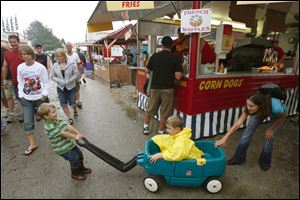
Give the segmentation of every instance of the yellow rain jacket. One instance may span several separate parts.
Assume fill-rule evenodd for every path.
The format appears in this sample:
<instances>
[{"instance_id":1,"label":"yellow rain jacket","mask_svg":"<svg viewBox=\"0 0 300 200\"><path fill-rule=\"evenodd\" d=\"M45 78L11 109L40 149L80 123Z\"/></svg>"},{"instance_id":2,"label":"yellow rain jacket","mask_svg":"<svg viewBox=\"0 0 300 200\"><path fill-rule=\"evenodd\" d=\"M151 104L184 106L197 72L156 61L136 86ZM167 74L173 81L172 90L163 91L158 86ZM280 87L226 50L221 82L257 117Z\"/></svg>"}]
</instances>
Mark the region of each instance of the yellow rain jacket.
<instances>
[{"instance_id":1,"label":"yellow rain jacket","mask_svg":"<svg viewBox=\"0 0 300 200\"><path fill-rule=\"evenodd\" d=\"M154 143L158 145L162 154L163 159L169 161L180 161L184 159L196 159L197 161L197 165L203 165L207 162L204 158L200 158L205 154L195 146L195 142L190 139L192 134L190 128L184 128L182 131L174 135L168 135L170 134L162 135L157 135L151 138L153 139Z\"/></svg>"}]
</instances>

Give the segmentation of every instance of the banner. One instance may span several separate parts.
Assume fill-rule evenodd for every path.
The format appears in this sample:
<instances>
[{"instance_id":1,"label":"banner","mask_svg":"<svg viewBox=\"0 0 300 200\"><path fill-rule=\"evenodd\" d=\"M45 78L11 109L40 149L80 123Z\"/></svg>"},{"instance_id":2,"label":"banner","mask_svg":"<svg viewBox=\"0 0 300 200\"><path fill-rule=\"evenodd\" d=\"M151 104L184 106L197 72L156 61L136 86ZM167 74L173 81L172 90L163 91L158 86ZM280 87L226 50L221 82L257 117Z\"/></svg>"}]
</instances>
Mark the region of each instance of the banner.
<instances>
[{"instance_id":1,"label":"banner","mask_svg":"<svg viewBox=\"0 0 300 200\"><path fill-rule=\"evenodd\" d=\"M292 1L237 1L236 5L243 5L258 4L264 4L275 3L290 2L294 2Z\"/></svg>"},{"instance_id":2,"label":"banner","mask_svg":"<svg viewBox=\"0 0 300 200\"><path fill-rule=\"evenodd\" d=\"M152 1L106 1L107 7L107 11L114 11L129 10L133 10L150 9L154 9L154 2Z\"/></svg>"},{"instance_id":3,"label":"banner","mask_svg":"<svg viewBox=\"0 0 300 200\"><path fill-rule=\"evenodd\" d=\"M207 32L211 32L211 10L209 9L193 9L189 10L182 10L181 13L181 32L184 33L194 33Z\"/></svg>"}]
</instances>

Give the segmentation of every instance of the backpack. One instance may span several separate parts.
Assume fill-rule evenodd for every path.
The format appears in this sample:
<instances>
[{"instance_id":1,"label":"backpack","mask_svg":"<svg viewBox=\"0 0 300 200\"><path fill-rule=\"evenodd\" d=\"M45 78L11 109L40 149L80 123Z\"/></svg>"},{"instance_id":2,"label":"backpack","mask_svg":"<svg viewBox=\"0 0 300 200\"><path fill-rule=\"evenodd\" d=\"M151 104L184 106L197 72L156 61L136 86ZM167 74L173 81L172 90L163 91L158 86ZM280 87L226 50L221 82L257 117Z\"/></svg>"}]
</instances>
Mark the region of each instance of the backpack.
<instances>
[{"instance_id":1,"label":"backpack","mask_svg":"<svg viewBox=\"0 0 300 200\"><path fill-rule=\"evenodd\" d=\"M258 90L258 92L265 95L269 95L271 97L276 98L284 102L287 98L287 93L285 89L273 83L268 83L270 84L265 84L261 86Z\"/></svg>"}]
</instances>

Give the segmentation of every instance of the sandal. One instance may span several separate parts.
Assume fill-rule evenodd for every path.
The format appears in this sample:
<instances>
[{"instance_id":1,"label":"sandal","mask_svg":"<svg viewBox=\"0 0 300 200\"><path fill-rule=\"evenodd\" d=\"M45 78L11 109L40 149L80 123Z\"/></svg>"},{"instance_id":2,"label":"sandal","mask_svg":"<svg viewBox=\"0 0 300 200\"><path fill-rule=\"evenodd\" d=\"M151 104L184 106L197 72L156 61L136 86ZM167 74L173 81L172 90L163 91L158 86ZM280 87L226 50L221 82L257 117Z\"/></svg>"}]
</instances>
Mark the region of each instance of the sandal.
<instances>
[{"instance_id":1,"label":"sandal","mask_svg":"<svg viewBox=\"0 0 300 200\"><path fill-rule=\"evenodd\" d=\"M78 108L82 108L83 104L82 106L82 102L77 102L77 106Z\"/></svg>"},{"instance_id":2,"label":"sandal","mask_svg":"<svg viewBox=\"0 0 300 200\"><path fill-rule=\"evenodd\" d=\"M68 119L69 126L70 125L74 124L73 123L73 119Z\"/></svg>"},{"instance_id":3,"label":"sandal","mask_svg":"<svg viewBox=\"0 0 300 200\"><path fill-rule=\"evenodd\" d=\"M35 147L30 149L28 149L23 153L27 156L30 155L32 153L34 153L32 152L38 148L38 146Z\"/></svg>"},{"instance_id":4,"label":"sandal","mask_svg":"<svg viewBox=\"0 0 300 200\"><path fill-rule=\"evenodd\" d=\"M78 112L74 112L74 119L77 119L78 117Z\"/></svg>"}]
</instances>

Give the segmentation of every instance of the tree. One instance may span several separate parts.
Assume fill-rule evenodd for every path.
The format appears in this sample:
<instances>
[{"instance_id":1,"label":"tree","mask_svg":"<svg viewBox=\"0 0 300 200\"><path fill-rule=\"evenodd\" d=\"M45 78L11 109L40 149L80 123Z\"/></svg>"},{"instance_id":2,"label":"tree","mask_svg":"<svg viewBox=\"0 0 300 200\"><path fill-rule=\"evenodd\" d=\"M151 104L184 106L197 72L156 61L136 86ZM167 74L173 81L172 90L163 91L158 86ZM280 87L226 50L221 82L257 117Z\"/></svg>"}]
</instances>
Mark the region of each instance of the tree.
<instances>
[{"instance_id":1,"label":"tree","mask_svg":"<svg viewBox=\"0 0 300 200\"><path fill-rule=\"evenodd\" d=\"M6 31L9 32L10 32L9 21L8 23L8 18L6 18Z\"/></svg>"},{"instance_id":2,"label":"tree","mask_svg":"<svg viewBox=\"0 0 300 200\"><path fill-rule=\"evenodd\" d=\"M5 27L5 25L3 17L2 18L2 31L5 32L6 32Z\"/></svg>"},{"instance_id":3,"label":"tree","mask_svg":"<svg viewBox=\"0 0 300 200\"><path fill-rule=\"evenodd\" d=\"M41 43L43 45L43 49L46 51L50 50L54 50L58 48L61 48L61 44L59 39L55 36L53 34L51 29L49 29L42 24L42 23L38 21L35 21L31 22L27 30L28 36L28 38L31 42L34 47L37 43Z\"/></svg>"},{"instance_id":4,"label":"tree","mask_svg":"<svg viewBox=\"0 0 300 200\"><path fill-rule=\"evenodd\" d=\"M19 28L18 25L18 21L16 15L15 17L15 27L17 32Z\"/></svg>"},{"instance_id":5,"label":"tree","mask_svg":"<svg viewBox=\"0 0 300 200\"><path fill-rule=\"evenodd\" d=\"M66 43L63 37L60 42L62 44L66 45Z\"/></svg>"},{"instance_id":6,"label":"tree","mask_svg":"<svg viewBox=\"0 0 300 200\"><path fill-rule=\"evenodd\" d=\"M12 16L11 15L10 20L11 31L14 32L14 25Z\"/></svg>"}]
</instances>

